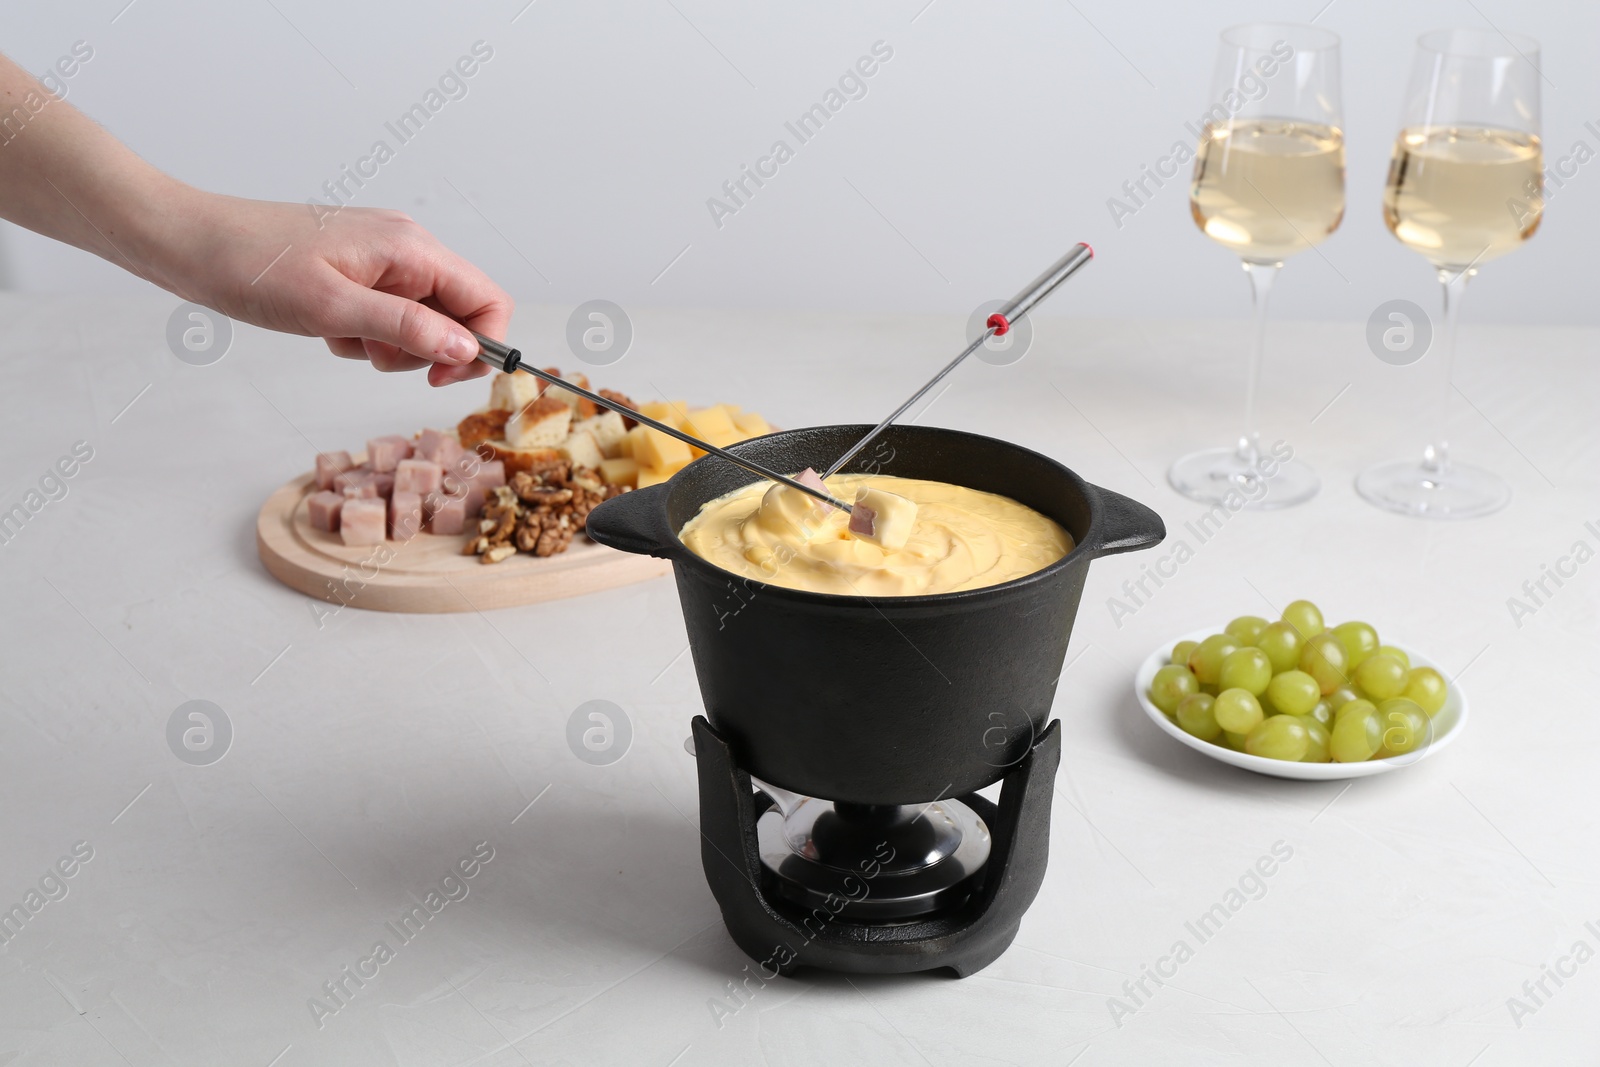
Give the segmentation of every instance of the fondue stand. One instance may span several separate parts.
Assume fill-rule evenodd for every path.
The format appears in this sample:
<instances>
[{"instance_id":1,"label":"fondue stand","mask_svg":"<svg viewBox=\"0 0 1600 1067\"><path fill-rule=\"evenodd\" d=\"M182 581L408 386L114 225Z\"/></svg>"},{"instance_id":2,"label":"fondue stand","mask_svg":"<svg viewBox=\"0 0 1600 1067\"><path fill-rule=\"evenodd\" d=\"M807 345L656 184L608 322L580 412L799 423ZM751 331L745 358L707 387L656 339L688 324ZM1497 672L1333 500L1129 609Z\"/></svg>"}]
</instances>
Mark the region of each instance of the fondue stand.
<instances>
[{"instance_id":1,"label":"fondue stand","mask_svg":"<svg viewBox=\"0 0 1600 1067\"><path fill-rule=\"evenodd\" d=\"M1060 758L1059 729L1048 717L1087 562L1096 555L1148 546L1165 535L1159 519L1141 506L1086 484L1057 463L1001 442L977 438L951 445L952 432L896 428L896 472L1004 494L1058 521L1074 535L1075 550L1031 576L967 593L897 598L844 597L788 590L748 580L731 629L711 590L739 591L729 575L684 549L677 531L707 501L739 486L737 471L695 463L666 483L623 494L599 506L586 520L589 536L614 548L672 558L709 717L695 717L690 745L699 773L703 868L732 938L770 976L806 965L847 972L890 973L946 968L963 977L988 965L1010 945L1045 876L1052 785ZM524 365L518 350L481 336L479 359L507 374L522 370L756 474L848 512L815 475L814 449L835 448L842 432L789 431L725 450L553 374ZM987 319L983 333L873 429L851 436L823 476L837 474L989 338L1004 334L1093 257L1092 248L1080 243ZM968 665L958 688L912 635L944 613L919 602L953 600L951 624L976 635L945 651ZM887 684L905 673L880 651L884 621L896 635L887 647L905 659L904 640L927 664L912 662L920 681ZM821 680L854 659L868 676L857 690L829 694ZM1044 632L988 656L980 646L1023 622ZM926 734L932 746L924 758L892 729L898 718ZM865 623L873 637L842 647L805 647L820 634L843 638ZM841 759L853 724L825 725L842 711L852 719L865 760ZM815 601L846 601L833 621L804 605ZM912 765L898 773L884 765L899 748ZM998 803L977 791L1001 781ZM947 687L918 694L934 673ZM928 638L929 646L948 645L949 633ZM1029 463L1046 464L1030 478L1023 470ZM1006 453L983 459L988 446Z\"/></svg>"}]
</instances>

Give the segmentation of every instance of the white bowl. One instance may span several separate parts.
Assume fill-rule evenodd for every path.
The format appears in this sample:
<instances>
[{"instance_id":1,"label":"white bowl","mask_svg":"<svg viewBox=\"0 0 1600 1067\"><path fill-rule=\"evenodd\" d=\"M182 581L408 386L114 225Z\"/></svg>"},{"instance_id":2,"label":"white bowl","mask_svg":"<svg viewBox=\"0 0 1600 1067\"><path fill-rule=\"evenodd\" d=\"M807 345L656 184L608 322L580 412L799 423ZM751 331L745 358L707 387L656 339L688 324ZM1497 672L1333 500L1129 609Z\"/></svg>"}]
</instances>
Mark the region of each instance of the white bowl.
<instances>
[{"instance_id":1,"label":"white bowl","mask_svg":"<svg viewBox=\"0 0 1600 1067\"><path fill-rule=\"evenodd\" d=\"M1184 731L1149 700L1148 691L1156 671L1169 662L1171 649L1183 640L1199 641L1211 634L1223 632L1223 625L1175 637L1151 653L1139 667L1134 682L1135 696L1150 720L1165 733L1187 746L1212 758L1231 765L1271 776L1307 780L1330 780L1364 777L1401 769L1434 754L1455 740L1466 724L1468 713L1467 699L1458 685L1450 682L1445 705L1430 720L1433 737L1414 752L1405 755L1354 763L1299 763L1260 757L1200 739ZM1408 654L1413 667L1430 666L1449 677L1433 660L1409 647L1396 645Z\"/></svg>"}]
</instances>

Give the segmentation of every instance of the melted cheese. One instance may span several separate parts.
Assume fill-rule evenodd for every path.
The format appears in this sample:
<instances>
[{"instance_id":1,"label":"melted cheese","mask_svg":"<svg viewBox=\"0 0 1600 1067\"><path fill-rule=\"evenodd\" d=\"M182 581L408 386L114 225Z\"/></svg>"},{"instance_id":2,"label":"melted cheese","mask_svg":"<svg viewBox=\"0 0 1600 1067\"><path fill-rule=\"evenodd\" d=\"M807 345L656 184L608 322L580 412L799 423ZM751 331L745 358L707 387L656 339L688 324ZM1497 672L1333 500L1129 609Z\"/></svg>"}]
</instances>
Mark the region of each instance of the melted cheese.
<instances>
[{"instance_id":1,"label":"melted cheese","mask_svg":"<svg viewBox=\"0 0 1600 1067\"><path fill-rule=\"evenodd\" d=\"M1007 497L940 482L893 477L850 474L827 478L828 491L837 499L851 501L863 485L914 500L918 513L905 547L888 552L849 533L847 513L827 508L804 493L762 480L707 502L679 534L688 549L726 571L765 583L814 592L869 596L910 596L966 590L998 584L1032 573L1062 558L1074 546L1071 537L1058 523Z\"/></svg>"}]
</instances>

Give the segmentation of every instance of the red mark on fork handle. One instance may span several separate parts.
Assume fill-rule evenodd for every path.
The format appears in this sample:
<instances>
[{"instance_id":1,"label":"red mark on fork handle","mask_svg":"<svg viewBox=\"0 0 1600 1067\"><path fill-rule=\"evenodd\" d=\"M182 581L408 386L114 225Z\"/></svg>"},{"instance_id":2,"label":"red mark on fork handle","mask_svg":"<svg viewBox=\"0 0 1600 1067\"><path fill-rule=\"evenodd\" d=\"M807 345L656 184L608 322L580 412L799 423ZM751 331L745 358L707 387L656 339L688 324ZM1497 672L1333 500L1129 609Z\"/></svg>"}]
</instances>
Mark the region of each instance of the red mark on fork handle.
<instances>
[{"instance_id":1,"label":"red mark on fork handle","mask_svg":"<svg viewBox=\"0 0 1600 1067\"><path fill-rule=\"evenodd\" d=\"M994 330L996 336L1002 336L1010 330L1011 325L1005 317L1001 313L995 312L986 320L986 326Z\"/></svg>"}]
</instances>

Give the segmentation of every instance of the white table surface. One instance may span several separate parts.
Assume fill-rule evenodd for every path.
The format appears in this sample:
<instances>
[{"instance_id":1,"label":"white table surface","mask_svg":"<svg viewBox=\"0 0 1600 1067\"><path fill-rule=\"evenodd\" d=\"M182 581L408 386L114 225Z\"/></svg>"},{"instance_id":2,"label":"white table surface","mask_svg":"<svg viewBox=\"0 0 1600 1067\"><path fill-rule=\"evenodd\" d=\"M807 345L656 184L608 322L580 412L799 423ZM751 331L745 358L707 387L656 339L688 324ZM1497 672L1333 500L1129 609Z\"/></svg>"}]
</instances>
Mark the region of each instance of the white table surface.
<instances>
[{"instance_id":1,"label":"white table surface","mask_svg":"<svg viewBox=\"0 0 1600 1067\"><path fill-rule=\"evenodd\" d=\"M11 907L81 840L94 855L0 952L0 1064L440 1064L1470 1064L1592 1064L1600 1027L1600 962L1587 960L1530 1014L1507 1005L1581 942L1600 950L1596 563L1588 563L1519 628L1506 603L1600 521L1599 332L1466 327L1453 412L1457 452L1498 470L1516 487L1510 509L1475 523L1427 524L1373 511L1352 492L1355 471L1418 443L1424 368L1394 369L1372 358L1358 324L1273 323L1265 402L1267 437L1287 439L1326 479L1315 501L1286 513L1236 515L1134 616L1115 626L1105 601L1170 546L1093 565L1056 709L1065 733L1047 880L1012 949L976 977L852 978L814 973L772 983L721 1024L710 1008L747 962L727 938L700 869L694 765L681 745L700 703L669 579L579 599L478 615L403 616L348 609L325 621L262 570L252 536L259 501L325 450L454 420L481 401L481 383L443 391L330 358L318 343L241 327L228 356L209 368L183 365L166 350L165 322L176 301L0 298L0 508L7 508L80 439L95 456L0 552L0 906ZM1424 649L1457 672L1475 707L1469 735L1433 761L1351 785L1270 780L1212 762L1159 734L1134 706L1128 680L1140 657L1169 636L1300 596ZM1033 352L1013 367L968 366L922 420L1012 438L1159 509L1176 538L1201 509L1165 488L1164 465L1183 449L1224 442L1236 428L1244 321L1199 324L1042 320ZM744 403L781 425L871 420L953 350L957 319L636 313L634 350L594 380L634 394ZM587 699L614 700L632 720L631 750L608 767L580 762L564 740L567 716ZM191 699L215 701L234 726L230 751L210 767L180 763L165 741L168 716ZM495 858L407 945L385 929L482 840ZM1293 856L1203 945L1186 930L1280 841ZM381 940L395 957L319 1027L307 1002ZM1195 950L1167 985L1117 1020L1110 999L1183 939ZM525 308L512 340L558 364L565 308Z\"/></svg>"}]
</instances>

